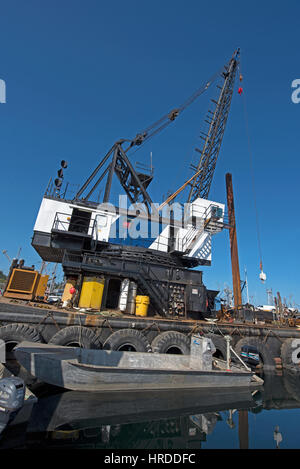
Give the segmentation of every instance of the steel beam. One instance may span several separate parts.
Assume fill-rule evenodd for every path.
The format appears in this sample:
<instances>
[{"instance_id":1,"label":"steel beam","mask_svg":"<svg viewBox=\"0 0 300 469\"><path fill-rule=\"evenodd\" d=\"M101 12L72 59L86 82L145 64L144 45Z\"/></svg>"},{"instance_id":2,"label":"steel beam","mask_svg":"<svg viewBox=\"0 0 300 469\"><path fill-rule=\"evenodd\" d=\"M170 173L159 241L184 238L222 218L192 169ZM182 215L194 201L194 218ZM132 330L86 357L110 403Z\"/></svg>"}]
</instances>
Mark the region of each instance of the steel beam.
<instances>
[{"instance_id":1,"label":"steel beam","mask_svg":"<svg viewBox=\"0 0 300 469\"><path fill-rule=\"evenodd\" d=\"M226 175L226 181L227 199L229 222L230 226L229 231L230 242L231 258L232 274L233 284L234 304L235 308L242 305L242 299L241 288L240 275L239 264L238 251L236 229L234 202L232 180L232 176L229 172Z\"/></svg>"}]
</instances>

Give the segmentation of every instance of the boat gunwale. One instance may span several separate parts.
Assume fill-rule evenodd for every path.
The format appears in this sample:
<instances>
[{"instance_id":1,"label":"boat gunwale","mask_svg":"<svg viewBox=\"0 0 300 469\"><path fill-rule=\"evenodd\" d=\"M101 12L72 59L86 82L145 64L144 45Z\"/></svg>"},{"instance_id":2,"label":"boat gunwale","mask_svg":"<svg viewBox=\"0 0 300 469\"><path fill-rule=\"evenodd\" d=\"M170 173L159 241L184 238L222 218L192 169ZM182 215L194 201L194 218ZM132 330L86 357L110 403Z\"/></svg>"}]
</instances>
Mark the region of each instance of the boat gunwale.
<instances>
[{"instance_id":1,"label":"boat gunwale","mask_svg":"<svg viewBox=\"0 0 300 469\"><path fill-rule=\"evenodd\" d=\"M135 368L99 365L88 364L76 361L76 359L72 360L66 359L61 362L66 362L76 367L85 369L86 368L97 371L111 371L125 373L132 372L136 372L166 374L191 374L195 375L200 374L212 374L229 376L251 376L255 374L250 371L242 370L238 371L226 370L218 370L214 369L208 370L197 370L190 368L180 369L182 370L174 369L145 368L135 367Z\"/></svg>"}]
</instances>

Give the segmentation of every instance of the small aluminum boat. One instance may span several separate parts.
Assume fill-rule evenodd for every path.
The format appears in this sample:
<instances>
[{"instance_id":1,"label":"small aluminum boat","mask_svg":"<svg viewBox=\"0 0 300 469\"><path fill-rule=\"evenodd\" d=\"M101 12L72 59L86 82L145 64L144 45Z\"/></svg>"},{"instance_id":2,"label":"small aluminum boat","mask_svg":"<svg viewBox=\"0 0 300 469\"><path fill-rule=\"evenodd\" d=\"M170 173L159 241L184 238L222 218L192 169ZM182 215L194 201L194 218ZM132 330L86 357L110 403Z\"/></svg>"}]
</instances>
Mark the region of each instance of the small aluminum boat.
<instances>
[{"instance_id":1,"label":"small aluminum boat","mask_svg":"<svg viewBox=\"0 0 300 469\"><path fill-rule=\"evenodd\" d=\"M95 350L26 342L22 342L14 349L16 358L24 368L40 381L67 389L79 391L114 391L175 389L183 389L241 387L247 387L252 384L259 385L264 382L252 372L233 365L228 371L225 362L217 361L211 367L203 366L203 362L200 357L193 355L179 355L101 350Z\"/></svg>"}]
</instances>

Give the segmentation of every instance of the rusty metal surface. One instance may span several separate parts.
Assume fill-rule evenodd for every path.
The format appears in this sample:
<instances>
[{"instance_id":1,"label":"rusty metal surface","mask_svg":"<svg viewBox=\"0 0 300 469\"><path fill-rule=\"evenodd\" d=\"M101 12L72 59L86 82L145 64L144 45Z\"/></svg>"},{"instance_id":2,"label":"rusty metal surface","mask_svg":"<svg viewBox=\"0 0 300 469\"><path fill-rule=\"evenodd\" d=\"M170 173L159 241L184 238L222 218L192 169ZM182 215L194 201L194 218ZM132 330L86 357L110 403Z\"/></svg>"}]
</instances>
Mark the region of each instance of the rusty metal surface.
<instances>
[{"instance_id":1,"label":"rusty metal surface","mask_svg":"<svg viewBox=\"0 0 300 469\"><path fill-rule=\"evenodd\" d=\"M238 250L236 228L234 201L232 181L232 176L229 172L226 175L226 182L227 198L229 221L230 226L229 231L230 243L232 272L233 284L234 304L235 308L242 305L242 299L240 277Z\"/></svg>"},{"instance_id":2,"label":"rusty metal surface","mask_svg":"<svg viewBox=\"0 0 300 469\"><path fill-rule=\"evenodd\" d=\"M196 332L223 334L228 334L237 339L247 336L260 336L268 339L296 337L300 338L300 329L296 327L290 327L286 325L281 326L277 324L262 324L242 323L219 321L215 324L211 324L206 321L191 319L183 319L177 320L155 317L150 317L142 318L130 315L124 315L117 317L107 315L82 313L75 311L69 311L52 307L46 307L28 305L24 302L20 303L13 302L0 298L0 325L12 323L24 323L34 325L53 326L56 330L58 325L62 327L76 325L99 328L109 328L111 331L124 328L134 328L142 332L147 331L155 331L156 333L173 330L188 334Z\"/></svg>"}]
</instances>

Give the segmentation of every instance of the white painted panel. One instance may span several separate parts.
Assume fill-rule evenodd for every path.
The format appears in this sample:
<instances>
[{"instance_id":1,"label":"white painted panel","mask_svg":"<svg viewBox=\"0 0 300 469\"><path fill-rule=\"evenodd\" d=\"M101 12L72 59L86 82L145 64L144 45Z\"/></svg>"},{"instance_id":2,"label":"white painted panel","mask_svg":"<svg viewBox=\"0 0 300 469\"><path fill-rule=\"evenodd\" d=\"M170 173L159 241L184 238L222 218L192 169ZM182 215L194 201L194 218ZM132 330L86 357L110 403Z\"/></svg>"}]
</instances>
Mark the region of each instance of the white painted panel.
<instances>
[{"instance_id":1,"label":"white painted panel","mask_svg":"<svg viewBox=\"0 0 300 469\"><path fill-rule=\"evenodd\" d=\"M208 261L211 261L211 234L206 232L203 232L197 241L188 255L188 257L190 257Z\"/></svg>"},{"instance_id":2,"label":"white painted panel","mask_svg":"<svg viewBox=\"0 0 300 469\"><path fill-rule=\"evenodd\" d=\"M71 204L64 201L48 199L49 198L43 198L35 224L34 231L38 231L46 233L51 233L55 220L56 214L57 214L55 229L63 231L68 231L71 216L74 208L79 210L91 212L91 219L88 234L91 235L93 234L93 238L98 240L109 241L111 225L118 217L118 215L112 213L110 214L101 210L92 210L76 204ZM93 225L98 214L99 216L99 221L93 232Z\"/></svg>"},{"instance_id":3,"label":"white painted panel","mask_svg":"<svg viewBox=\"0 0 300 469\"><path fill-rule=\"evenodd\" d=\"M39 231L47 233L51 233L51 232L55 218L56 213L59 212L66 214L66 217L72 214L72 210L73 210L69 204L65 202L43 198L37 218L34 227L34 231Z\"/></svg>"},{"instance_id":4,"label":"white painted panel","mask_svg":"<svg viewBox=\"0 0 300 469\"><path fill-rule=\"evenodd\" d=\"M222 209L223 215L224 213L225 205L217 202L200 198L198 198L189 206L189 210L187 210L187 220L190 220L192 216L194 216L198 218L209 218L211 212L211 208L212 206L216 206ZM223 217L219 220L223 222Z\"/></svg>"},{"instance_id":5,"label":"white painted panel","mask_svg":"<svg viewBox=\"0 0 300 469\"><path fill-rule=\"evenodd\" d=\"M109 214L99 211L98 210L95 214L96 224L94 233L93 238L98 240L99 241L103 241L107 242L111 236L111 232L110 234L111 227L115 220L119 219L119 215L113 214Z\"/></svg>"},{"instance_id":6,"label":"white painted panel","mask_svg":"<svg viewBox=\"0 0 300 469\"><path fill-rule=\"evenodd\" d=\"M170 227L168 226L166 226L161 233L157 238L149 247L150 249L154 249L165 252L168 252L169 238L169 231Z\"/></svg>"}]
</instances>

